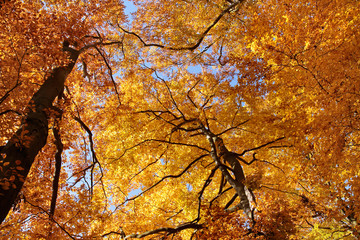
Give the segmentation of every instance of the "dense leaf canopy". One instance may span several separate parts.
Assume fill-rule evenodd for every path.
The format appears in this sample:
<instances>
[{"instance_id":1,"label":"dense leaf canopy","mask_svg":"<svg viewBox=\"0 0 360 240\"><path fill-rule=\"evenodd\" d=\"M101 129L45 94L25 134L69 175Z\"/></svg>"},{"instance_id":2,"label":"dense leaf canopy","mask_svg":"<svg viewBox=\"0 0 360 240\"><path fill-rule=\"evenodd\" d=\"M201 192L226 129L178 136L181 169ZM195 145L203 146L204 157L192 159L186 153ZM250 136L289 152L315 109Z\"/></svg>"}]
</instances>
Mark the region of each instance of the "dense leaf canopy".
<instances>
[{"instance_id":1,"label":"dense leaf canopy","mask_svg":"<svg viewBox=\"0 0 360 240\"><path fill-rule=\"evenodd\" d=\"M360 151L360 2L356 0L196 0L144 0L132 1L135 11L124 11L131 1L109 0L2 0L0 4L0 188L1 217L0 234L2 239L298 239L357 239L360 235L360 166L358 162Z\"/></svg>"}]
</instances>

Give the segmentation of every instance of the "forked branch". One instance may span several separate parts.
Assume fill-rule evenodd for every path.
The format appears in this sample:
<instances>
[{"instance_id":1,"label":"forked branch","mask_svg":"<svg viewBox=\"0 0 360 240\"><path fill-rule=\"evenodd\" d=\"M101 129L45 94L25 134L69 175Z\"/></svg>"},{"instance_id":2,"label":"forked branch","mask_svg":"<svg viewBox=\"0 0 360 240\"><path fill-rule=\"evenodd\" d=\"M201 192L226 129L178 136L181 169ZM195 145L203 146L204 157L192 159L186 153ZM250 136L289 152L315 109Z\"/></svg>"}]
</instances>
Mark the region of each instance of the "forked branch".
<instances>
[{"instance_id":1,"label":"forked branch","mask_svg":"<svg viewBox=\"0 0 360 240\"><path fill-rule=\"evenodd\" d=\"M169 234L174 234L186 229L199 229L203 228L203 225L198 223L188 222L189 223L182 224L174 228L168 227L164 227L148 231L141 233L132 234L123 236L125 235L123 231L119 232L110 232L103 235L102 236L102 237L106 237L113 234L119 235L123 237L122 239L138 238L142 238L148 236L156 234L161 234L161 233L166 236L171 235Z\"/></svg>"},{"instance_id":2,"label":"forked branch","mask_svg":"<svg viewBox=\"0 0 360 240\"><path fill-rule=\"evenodd\" d=\"M90 178L91 176L91 182L90 193L92 196L93 188L96 183L94 184L93 178L95 165L97 164L99 167L101 175L99 180L100 182L102 181L103 173L101 165L97 158L96 153L94 148L93 137L92 131L89 128L79 117L73 116L74 120L76 120L87 133L89 138L90 144L90 148L92 155L92 159L93 163L90 167L91 171Z\"/></svg>"},{"instance_id":3,"label":"forked branch","mask_svg":"<svg viewBox=\"0 0 360 240\"><path fill-rule=\"evenodd\" d=\"M157 47L170 50L176 50L174 51L181 50L195 50L202 42L206 36L210 31L222 18L239 4L245 1L246 0L238 0L233 2L217 16L214 20L205 30L200 36L197 42L190 46L183 46L177 47L167 46L159 44L153 43L146 43L139 35L134 32L129 31L122 28L118 23L118 26L122 31L126 33L134 36L146 47Z\"/></svg>"},{"instance_id":4,"label":"forked branch","mask_svg":"<svg viewBox=\"0 0 360 240\"><path fill-rule=\"evenodd\" d=\"M179 174L171 175L167 175L163 177L157 182L150 187L143 191L137 195L133 197L128 199L123 203L118 206L119 207L125 204L126 202L134 200L150 190L154 188L158 185L165 180L169 178L178 178L182 176L185 173L196 163L201 159L208 155L209 154L204 154L195 159L186 166L183 171L182 170Z\"/></svg>"}]
</instances>

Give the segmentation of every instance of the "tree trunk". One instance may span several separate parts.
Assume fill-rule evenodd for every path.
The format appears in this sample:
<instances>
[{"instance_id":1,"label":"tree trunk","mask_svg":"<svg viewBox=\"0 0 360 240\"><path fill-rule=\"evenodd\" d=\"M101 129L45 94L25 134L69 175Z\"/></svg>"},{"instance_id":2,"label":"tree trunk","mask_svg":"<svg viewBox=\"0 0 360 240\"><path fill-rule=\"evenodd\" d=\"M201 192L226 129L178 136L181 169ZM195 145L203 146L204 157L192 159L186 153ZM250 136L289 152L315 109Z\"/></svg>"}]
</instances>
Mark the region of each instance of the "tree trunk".
<instances>
[{"instance_id":1,"label":"tree trunk","mask_svg":"<svg viewBox=\"0 0 360 240\"><path fill-rule=\"evenodd\" d=\"M235 179L231 177L231 176L226 169L222 167L220 168L223 173L225 178L229 183L233 187L240 198L240 203L233 209L239 209L239 208L243 209L246 215L250 218L252 218L251 208L249 199L246 193L247 189L244 184L245 176L241 165L236 158L236 154L229 151L225 146L222 139L216 136L215 143L219 157L221 160L221 164L228 163L233 171Z\"/></svg>"},{"instance_id":2,"label":"tree trunk","mask_svg":"<svg viewBox=\"0 0 360 240\"><path fill-rule=\"evenodd\" d=\"M70 56L70 62L65 66L54 68L50 76L46 78L45 82L33 96L27 107L27 113L22 121L22 125L8 142L1 150L0 163L0 223L2 223L13 205L16 198L23 185L33 163L35 158L44 145L46 144L48 132L48 118L47 109L51 108L54 100L63 90L65 81L68 75L72 71L80 52L68 47L64 47L64 51L68 52Z\"/></svg>"}]
</instances>

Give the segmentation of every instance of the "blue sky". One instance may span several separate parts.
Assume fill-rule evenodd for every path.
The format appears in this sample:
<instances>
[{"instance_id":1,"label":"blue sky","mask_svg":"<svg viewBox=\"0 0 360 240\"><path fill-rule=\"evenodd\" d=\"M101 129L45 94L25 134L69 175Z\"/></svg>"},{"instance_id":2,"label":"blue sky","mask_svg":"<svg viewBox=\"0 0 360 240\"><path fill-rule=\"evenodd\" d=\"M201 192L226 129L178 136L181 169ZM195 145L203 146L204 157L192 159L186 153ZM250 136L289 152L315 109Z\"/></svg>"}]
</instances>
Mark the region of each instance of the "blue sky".
<instances>
[{"instance_id":1,"label":"blue sky","mask_svg":"<svg viewBox=\"0 0 360 240\"><path fill-rule=\"evenodd\" d=\"M125 6L126 6L125 10L126 16L127 14L130 18L130 14L135 11L136 11L136 7L132 2L132 1L125 0L123 1Z\"/></svg>"}]
</instances>

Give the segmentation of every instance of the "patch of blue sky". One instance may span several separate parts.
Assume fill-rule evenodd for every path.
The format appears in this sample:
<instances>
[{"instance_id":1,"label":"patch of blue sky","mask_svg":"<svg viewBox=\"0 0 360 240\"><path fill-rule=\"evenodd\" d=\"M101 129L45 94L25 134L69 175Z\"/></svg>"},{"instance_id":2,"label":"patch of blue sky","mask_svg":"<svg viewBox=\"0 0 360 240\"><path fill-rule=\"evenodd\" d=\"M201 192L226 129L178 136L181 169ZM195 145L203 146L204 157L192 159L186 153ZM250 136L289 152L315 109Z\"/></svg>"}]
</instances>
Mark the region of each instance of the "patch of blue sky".
<instances>
[{"instance_id":1,"label":"patch of blue sky","mask_svg":"<svg viewBox=\"0 0 360 240\"><path fill-rule=\"evenodd\" d=\"M132 13L136 12L137 8L132 1L126 0L122 1L124 2L125 10L124 9L125 14L129 17L128 18L130 24L133 19L132 16Z\"/></svg>"},{"instance_id":2,"label":"patch of blue sky","mask_svg":"<svg viewBox=\"0 0 360 240\"><path fill-rule=\"evenodd\" d=\"M126 0L122 1L124 2L125 8L125 13L128 14L134 13L137 9L138 8L134 5L133 1Z\"/></svg>"},{"instance_id":3,"label":"patch of blue sky","mask_svg":"<svg viewBox=\"0 0 360 240\"><path fill-rule=\"evenodd\" d=\"M186 187L189 192L191 192L193 190L193 186L191 184L187 183L186 182Z\"/></svg>"},{"instance_id":4,"label":"patch of blue sky","mask_svg":"<svg viewBox=\"0 0 360 240\"><path fill-rule=\"evenodd\" d=\"M198 74L202 72L202 69L200 65L191 65L193 66L188 66L187 69L188 72L194 74Z\"/></svg>"}]
</instances>

